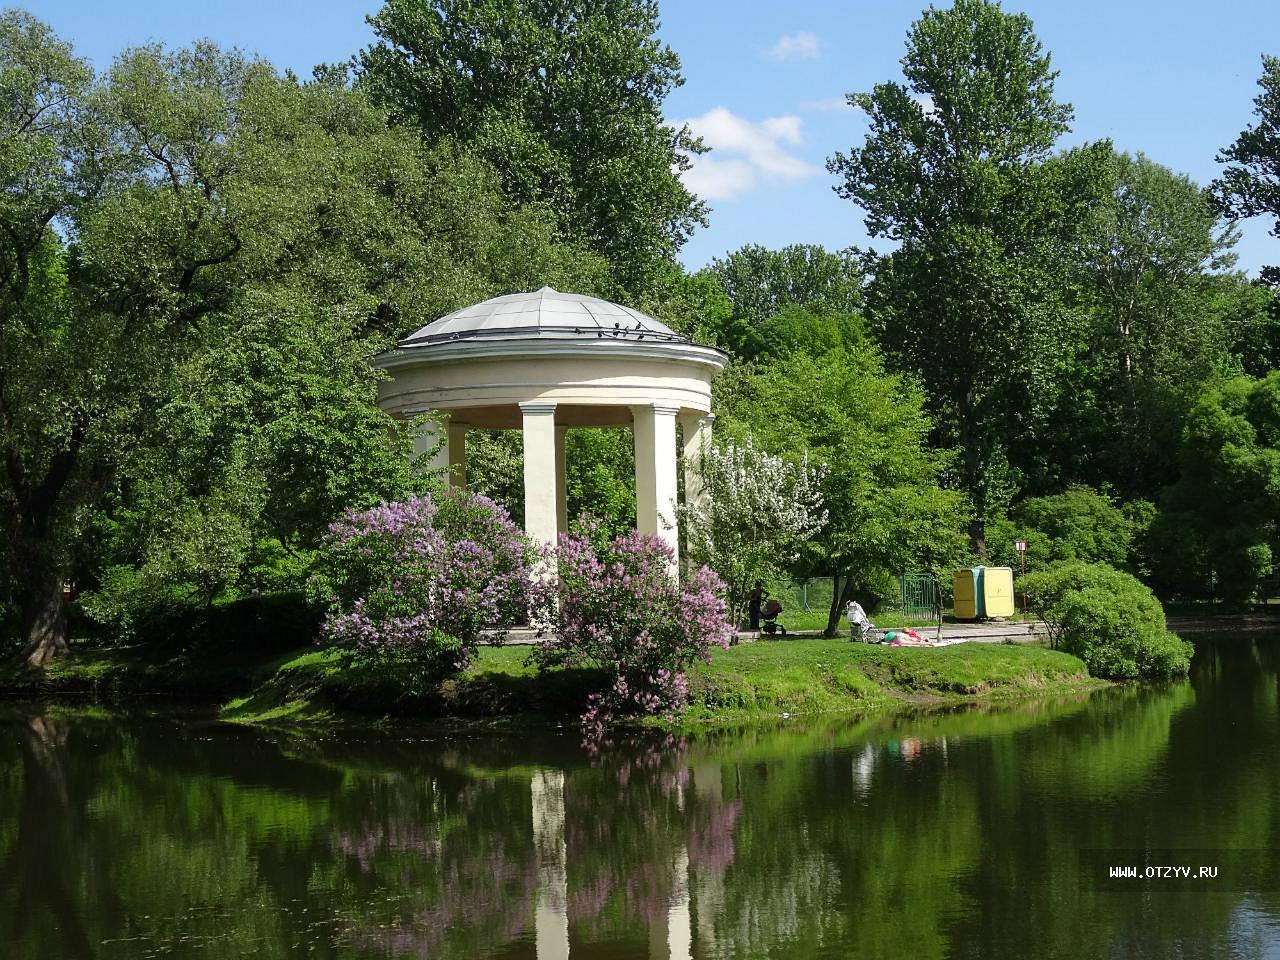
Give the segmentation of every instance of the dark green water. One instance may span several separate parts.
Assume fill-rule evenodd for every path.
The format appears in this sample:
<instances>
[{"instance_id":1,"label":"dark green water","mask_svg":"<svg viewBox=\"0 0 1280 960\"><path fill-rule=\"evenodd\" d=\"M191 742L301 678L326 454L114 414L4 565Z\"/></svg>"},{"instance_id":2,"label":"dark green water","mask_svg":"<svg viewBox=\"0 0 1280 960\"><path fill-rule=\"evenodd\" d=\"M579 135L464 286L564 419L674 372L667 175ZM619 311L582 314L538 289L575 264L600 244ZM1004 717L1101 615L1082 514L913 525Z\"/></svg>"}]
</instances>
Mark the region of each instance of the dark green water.
<instances>
[{"instance_id":1,"label":"dark green water","mask_svg":"<svg viewBox=\"0 0 1280 960\"><path fill-rule=\"evenodd\" d=\"M534 733L446 738L428 731L301 738L222 726L189 714L12 705L0 711L0 951L4 958L278 957L587 958L781 957L1034 958L1069 957L1280 958L1280 638L1202 643L1188 684L1108 690L1072 700L874 720L826 719L677 741L618 745L593 759L571 737ZM1127 863L1142 850L1155 864L1217 867L1220 875L1164 890L1114 889L1098 873L1100 862Z\"/></svg>"}]
</instances>

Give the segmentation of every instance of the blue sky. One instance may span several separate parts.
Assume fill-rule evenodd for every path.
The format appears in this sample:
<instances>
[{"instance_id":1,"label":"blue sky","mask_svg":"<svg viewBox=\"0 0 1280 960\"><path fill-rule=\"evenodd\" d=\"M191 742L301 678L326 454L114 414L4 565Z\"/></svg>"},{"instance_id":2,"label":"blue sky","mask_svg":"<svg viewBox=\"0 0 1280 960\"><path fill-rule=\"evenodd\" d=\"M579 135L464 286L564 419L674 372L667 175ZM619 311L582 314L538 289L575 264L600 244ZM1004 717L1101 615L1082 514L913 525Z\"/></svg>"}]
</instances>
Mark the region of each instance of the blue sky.
<instances>
[{"instance_id":1,"label":"blue sky","mask_svg":"<svg viewBox=\"0 0 1280 960\"><path fill-rule=\"evenodd\" d=\"M713 206L711 225L687 244L683 259L692 268L750 241L772 246L802 241L837 247L868 244L859 209L834 195L825 157L861 141L867 127L855 110L839 105L843 93L899 77L906 30L925 5L924 0L792 0L786 3L733 0L664 0L662 37L680 53L688 82L668 100L668 119L690 121L716 149L691 181ZM1207 184L1218 171L1213 158L1250 120L1262 52L1280 54L1280 3L1273 0L1007 0L1005 9L1026 11L1061 73L1057 93L1076 107L1076 122L1066 144L1107 137ZM222 0L199 4L176 4L171 0L42 0L25 4L100 67L126 46L152 39L179 46L201 36L254 52L306 76L316 62L343 60L371 38L363 17L381 4L356 0ZM1265 263L1280 263L1280 240L1268 236L1266 222L1245 224L1239 265L1253 273Z\"/></svg>"}]
</instances>

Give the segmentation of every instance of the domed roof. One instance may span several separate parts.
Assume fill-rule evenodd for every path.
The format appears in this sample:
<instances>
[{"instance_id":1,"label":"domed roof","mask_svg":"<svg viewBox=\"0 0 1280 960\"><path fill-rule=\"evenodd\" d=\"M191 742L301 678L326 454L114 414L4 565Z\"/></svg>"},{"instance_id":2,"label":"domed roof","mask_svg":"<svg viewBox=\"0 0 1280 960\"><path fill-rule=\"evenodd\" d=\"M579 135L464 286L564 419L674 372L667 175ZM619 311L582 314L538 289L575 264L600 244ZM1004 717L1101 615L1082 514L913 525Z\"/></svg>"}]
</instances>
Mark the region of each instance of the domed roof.
<instances>
[{"instance_id":1,"label":"domed roof","mask_svg":"<svg viewBox=\"0 0 1280 960\"><path fill-rule=\"evenodd\" d=\"M540 290L499 296L451 313L421 328L398 343L400 349L463 341L488 340L608 340L689 342L661 322L639 311L591 296L560 292L544 285Z\"/></svg>"}]
</instances>

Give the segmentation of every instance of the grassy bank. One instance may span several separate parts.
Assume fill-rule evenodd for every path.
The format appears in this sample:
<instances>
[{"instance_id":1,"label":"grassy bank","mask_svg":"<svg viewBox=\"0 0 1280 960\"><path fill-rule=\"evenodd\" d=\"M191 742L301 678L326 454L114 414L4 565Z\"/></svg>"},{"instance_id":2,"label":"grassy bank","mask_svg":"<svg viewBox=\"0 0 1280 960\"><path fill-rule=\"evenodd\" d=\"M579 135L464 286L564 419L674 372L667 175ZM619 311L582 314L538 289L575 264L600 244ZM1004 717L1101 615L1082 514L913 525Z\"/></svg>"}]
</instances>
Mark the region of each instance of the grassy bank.
<instances>
[{"instance_id":1,"label":"grassy bank","mask_svg":"<svg viewBox=\"0 0 1280 960\"><path fill-rule=\"evenodd\" d=\"M1096 685L1077 658L1036 646L971 644L933 650L878 647L831 640L799 640L748 644L714 652L711 662L690 671L691 703L684 720L690 723L721 723L785 713L796 715L885 708L903 701L936 702L1062 691ZM588 692L600 683L587 671L555 671L541 676L526 663L527 647L482 648L474 666L461 676L423 693L402 690L382 678L360 674L343 665L338 653L312 650L282 662L247 696L230 701L222 710L226 718L254 722L318 718L337 711L489 720L531 714L554 720L571 719L582 712Z\"/></svg>"},{"instance_id":2,"label":"grassy bank","mask_svg":"<svg viewBox=\"0 0 1280 960\"><path fill-rule=\"evenodd\" d=\"M1077 658L1036 645L963 644L935 649L898 648L816 639L751 644L715 652L711 662L692 671L689 722L717 721L739 717L772 716L780 713L805 714L880 708L903 701L940 702L1062 691L1098 685Z\"/></svg>"},{"instance_id":3,"label":"grassy bank","mask_svg":"<svg viewBox=\"0 0 1280 960\"><path fill-rule=\"evenodd\" d=\"M527 662L529 647L482 648L471 670L427 690L411 690L392 676L355 669L338 651L307 648L233 666L207 652L182 659L149 659L145 649L77 650L42 675L17 670L0 677L0 685L11 695L81 693L110 698L162 694L221 703L223 717L242 722L320 722L340 714L355 713L373 717L402 716L490 721L529 715L552 721L571 720L583 711L587 695L601 680L587 671L554 671L540 676ZM940 702L1076 690L1096 685L1077 658L1033 645L965 644L931 650L872 646L837 640L808 639L754 643L715 651L711 661L690 671L691 705L684 719L687 723L714 724L782 714L805 715L842 711L877 711L905 701Z\"/></svg>"}]
</instances>

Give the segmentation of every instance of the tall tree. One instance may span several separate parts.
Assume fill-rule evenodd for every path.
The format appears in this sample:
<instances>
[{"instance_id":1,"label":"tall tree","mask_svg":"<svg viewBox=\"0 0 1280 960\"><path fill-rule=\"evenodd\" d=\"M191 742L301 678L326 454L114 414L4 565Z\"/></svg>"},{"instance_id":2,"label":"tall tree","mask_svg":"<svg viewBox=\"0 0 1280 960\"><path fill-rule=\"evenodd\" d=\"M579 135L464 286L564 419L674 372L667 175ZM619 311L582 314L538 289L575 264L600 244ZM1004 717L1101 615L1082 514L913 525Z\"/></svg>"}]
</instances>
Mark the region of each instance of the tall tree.
<instances>
[{"instance_id":1,"label":"tall tree","mask_svg":"<svg viewBox=\"0 0 1280 960\"><path fill-rule=\"evenodd\" d=\"M66 648L62 586L78 547L78 534L105 502L136 515L139 563L185 537L202 565L210 543L232 553L260 536L304 543L343 505L384 492L402 476L403 438L373 406L377 378L362 360L408 328L504 286L555 275L596 283L599 258L554 244L551 225L535 211L513 210L482 162L427 151L413 132L393 129L363 95L330 83L300 84L267 66L204 44L172 54L151 46L127 52L100 81L44 25L22 13L0 17L0 82L10 102L0 140L0 263L4 264L0 309L0 515L29 661L41 665Z\"/></svg>"},{"instance_id":2,"label":"tall tree","mask_svg":"<svg viewBox=\"0 0 1280 960\"><path fill-rule=\"evenodd\" d=\"M829 519L803 549L800 559L804 574L830 576L834 586L826 633L835 636L845 604L855 596L882 595L900 572L921 568L945 568L962 558L964 497L940 486L951 457L927 448L932 423L924 411L924 395L912 381L886 371L881 354L869 339L852 348L842 346L817 354L798 352L748 373L730 398L721 396L723 416L716 426L723 432L754 436L764 449L824 468L818 483Z\"/></svg>"},{"instance_id":3,"label":"tall tree","mask_svg":"<svg viewBox=\"0 0 1280 960\"><path fill-rule=\"evenodd\" d=\"M62 589L68 527L76 518L67 501L91 496L102 483L99 470L81 467L98 449L91 432L90 402L116 385L91 382L84 370L110 349L104 346L120 332L96 314L77 329L68 296L68 263L56 228L67 229L70 218L88 210L113 177L125 167L101 120L90 111L91 70L42 24L23 12L7 11L0 17L0 91L6 107L0 123L0 300L0 435L5 468L0 488L7 567L30 656L39 664L66 647ZM180 252L193 271L170 285L174 309L188 309L197 298L195 262L214 266L220 257L207 247L197 253L189 245ZM114 365L127 378L132 358L124 353ZM120 393L121 406L127 411L133 398ZM183 238L179 233L170 238L176 249Z\"/></svg>"},{"instance_id":4,"label":"tall tree","mask_svg":"<svg viewBox=\"0 0 1280 960\"><path fill-rule=\"evenodd\" d=\"M1054 431L1056 443L1044 446L1045 454L1065 470L1075 463L1080 474L1056 476L1057 483L1082 480L1095 485L1112 485L1127 497L1150 497L1176 478L1176 451L1184 418L1206 380L1236 364L1235 349L1257 338L1248 331L1269 326L1266 292L1253 287L1243 275L1232 271L1237 230L1224 224L1210 194L1188 178L1139 155L1110 153L1101 169L1107 188L1102 201L1095 204L1080 245L1078 288L1090 321L1078 364L1069 380L1070 431Z\"/></svg>"},{"instance_id":5,"label":"tall tree","mask_svg":"<svg viewBox=\"0 0 1280 960\"><path fill-rule=\"evenodd\" d=\"M1263 73L1258 83L1262 91L1254 100L1257 122L1247 127L1232 145L1220 152L1217 159L1226 166L1212 188L1225 213L1232 218L1241 219L1263 216L1274 218L1271 230L1273 236L1280 237L1280 57L1263 55ZM1264 269L1264 279L1273 284L1280 284L1280 267L1272 266Z\"/></svg>"},{"instance_id":6,"label":"tall tree","mask_svg":"<svg viewBox=\"0 0 1280 960\"><path fill-rule=\"evenodd\" d=\"M554 211L564 236L583 242L608 260L619 288L633 295L641 294L705 217L706 207L686 189L677 174L688 167L689 155L703 149L686 127L672 127L663 119L663 105L670 92L683 83L678 55L658 38L658 5L652 0L566 0L528 3L521 0L390 0L369 21L378 39L356 57L359 84L398 118L416 124L430 143L449 137L498 168L508 195L522 203L545 203Z\"/></svg>"},{"instance_id":7,"label":"tall tree","mask_svg":"<svg viewBox=\"0 0 1280 960\"><path fill-rule=\"evenodd\" d=\"M736 315L750 322L762 321L789 307L797 307L814 313L829 314L856 314L862 309L864 276L858 252L852 248L833 252L812 244L794 244L773 251L757 244L749 244L712 262L709 269L722 283Z\"/></svg>"},{"instance_id":8,"label":"tall tree","mask_svg":"<svg viewBox=\"0 0 1280 960\"><path fill-rule=\"evenodd\" d=\"M1155 535L1176 531L1170 556L1155 556L1153 565L1158 582L1181 593L1195 595L1196 584L1187 575L1208 574L1211 595L1238 602L1253 599L1262 583L1274 574L1280 550L1280 370L1260 380L1240 377L1209 385L1187 418L1180 451L1183 475L1166 493ZM1197 549L1201 555L1186 556Z\"/></svg>"},{"instance_id":9,"label":"tall tree","mask_svg":"<svg viewBox=\"0 0 1280 960\"><path fill-rule=\"evenodd\" d=\"M810 244L794 244L773 251L757 244L749 244L717 260L698 274L718 283L731 309L718 317L714 340L745 360L776 352L781 340L790 345L798 335L802 340L811 335L816 340L842 339L841 327L860 327L855 318L862 311L864 275L859 254L852 248L835 252Z\"/></svg>"},{"instance_id":10,"label":"tall tree","mask_svg":"<svg viewBox=\"0 0 1280 960\"><path fill-rule=\"evenodd\" d=\"M912 26L902 64L907 83L888 82L848 98L869 116L870 130L865 146L832 156L827 167L843 179L836 192L866 208L868 232L899 244L877 267L868 305L897 361L922 376L945 443L959 447L958 477L975 510L969 533L976 553L983 554L985 521L999 509L1013 487L1007 449L1010 439L1039 428L1056 390L1058 344L1077 335L1078 318L1068 309L1060 276L1079 218L1072 205L1087 201L1092 163L1046 164L1059 137L1068 130L1073 109L1054 97L1055 72L1026 15L1006 13L990 0L958 0L949 10L930 9Z\"/></svg>"}]
</instances>

